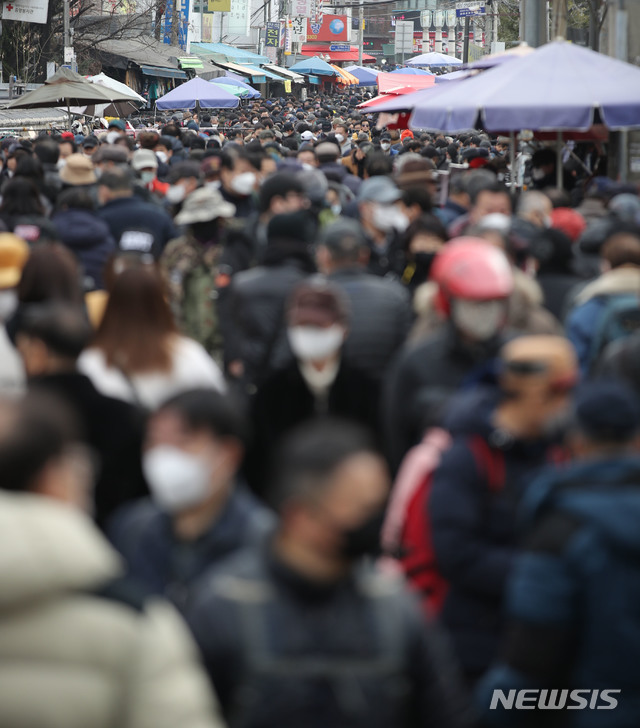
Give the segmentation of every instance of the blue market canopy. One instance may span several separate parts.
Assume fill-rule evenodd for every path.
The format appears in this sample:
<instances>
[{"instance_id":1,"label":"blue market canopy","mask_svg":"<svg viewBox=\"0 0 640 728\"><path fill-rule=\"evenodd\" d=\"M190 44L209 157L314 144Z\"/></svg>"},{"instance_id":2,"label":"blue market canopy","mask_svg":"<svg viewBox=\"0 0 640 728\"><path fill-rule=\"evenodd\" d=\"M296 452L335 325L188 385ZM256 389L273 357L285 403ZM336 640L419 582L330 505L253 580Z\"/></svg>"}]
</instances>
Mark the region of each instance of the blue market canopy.
<instances>
[{"instance_id":1,"label":"blue market canopy","mask_svg":"<svg viewBox=\"0 0 640 728\"><path fill-rule=\"evenodd\" d=\"M320 58L316 57L312 57L301 61L296 64L291 66L289 70L306 75L327 76L339 76L338 72L328 63Z\"/></svg>"},{"instance_id":2,"label":"blue market canopy","mask_svg":"<svg viewBox=\"0 0 640 728\"><path fill-rule=\"evenodd\" d=\"M355 65L351 66L347 66L344 70L350 73L357 78L359 82L358 86L377 86L377 77L380 71L378 71L360 66Z\"/></svg>"},{"instance_id":3,"label":"blue market canopy","mask_svg":"<svg viewBox=\"0 0 640 728\"><path fill-rule=\"evenodd\" d=\"M195 78L177 87L156 101L157 108L161 110L194 109L197 103L203 108L236 108L239 104L238 98L213 83L208 82L200 78Z\"/></svg>"}]
</instances>

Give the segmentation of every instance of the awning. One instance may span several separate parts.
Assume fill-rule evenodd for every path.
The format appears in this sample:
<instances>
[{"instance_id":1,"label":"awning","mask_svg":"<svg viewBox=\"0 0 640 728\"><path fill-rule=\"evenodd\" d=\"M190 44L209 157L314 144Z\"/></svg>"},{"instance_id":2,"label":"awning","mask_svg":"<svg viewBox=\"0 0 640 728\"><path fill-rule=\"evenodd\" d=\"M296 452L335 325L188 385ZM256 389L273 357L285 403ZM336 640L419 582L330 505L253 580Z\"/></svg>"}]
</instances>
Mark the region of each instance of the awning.
<instances>
[{"instance_id":1,"label":"awning","mask_svg":"<svg viewBox=\"0 0 640 728\"><path fill-rule=\"evenodd\" d=\"M265 76L270 79L282 82L282 77L270 71L263 67L259 67L252 64L244 64L246 68L251 69L255 75L261 75Z\"/></svg>"},{"instance_id":2,"label":"awning","mask_svg":"<svg viewBox=\"0 0 640 728\"><path fill-rule=\"evenodd\" d=\"M215 65L232 71L242 76L250 78L255 83L266 83L266 75L262 68L251 67L228 62L219 61L215 61Z\"/></svg>"},{"instance_id":3,"label":"awning","mask_svg":"<svg viewBox=\"0 0 640 728\"><path fill-rule=\"evenodd\" d=\"M324 56L328 56L331 62L353 62L357 63L359 60L359 51L358 46L350 45L350 51L330 51L330 44L304 44L301 50L301 54L305 56L314 56L320 54ZM363 56L363 62L373 62L377 60L374 56L364 53Z\"/></svg>"},{"instance_id":4,"label":"awning","mask_svg":"<svg viewBox=\"0 0 640 728\"><path fill-rule=\"evenodd\" d=\"M140 65L140 68L143 75L164 78L186 79L187 77L186 73L182 70L178 69L164 67L160 67L144 65Z\"/></svg>"},{"instance_id":5,"label":"awning","mask_svg":"<svg viewBox=\"0 0 640 728\"><path fill-rule=\"evenodd\" d=\"M267 70L285 79L293 81L295 83L304 83L305 80L303 76L288 69L273 64L269 64L262 67L265 71Z\"/></svg>"},{"instance_id":6,"label":"awning","mask_svg":"<svg viewBox=\"0 0 640 728\"><path fill-rule=\"evenodd\" d=\"M177 59L181 69L189 69L200 70L204 69L204 65L201 59L197 57L188 57L184 58L179 58Z\"/></svg>"},{"instance_id":7,"label":"awning","mask_svg":"<svg viewBox=\"0 0 640 728\"><path fill-rule=\"evenodd\" d=\"M358 85L359 83L358 79L354 76L343 69L333 64L331 64L334 69L339 73L339 77L338 82L347 85Z\"/></svg>"},{"instance_id":8,"label":"awning","mask_svg":"<svg viewBox=\"0 0 640 728\"><path fill-rule=\"evenodd\" d=\"M216 56L225 57L230 62L235 62L239 64L252 63L250 64L268 63L270 58L260 55L248 50L237 48L231 45L220 43L191 43L191 52L196 53L201 56Z\"/></svg>"}]
</instances>

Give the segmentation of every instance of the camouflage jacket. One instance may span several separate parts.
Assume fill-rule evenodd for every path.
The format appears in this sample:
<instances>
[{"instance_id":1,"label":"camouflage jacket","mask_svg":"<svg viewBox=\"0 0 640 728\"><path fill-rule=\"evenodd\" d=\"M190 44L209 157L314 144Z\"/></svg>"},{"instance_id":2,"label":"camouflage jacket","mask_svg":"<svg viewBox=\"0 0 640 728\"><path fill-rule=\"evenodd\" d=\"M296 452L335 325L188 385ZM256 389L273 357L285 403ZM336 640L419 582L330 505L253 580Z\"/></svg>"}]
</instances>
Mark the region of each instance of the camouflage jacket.
<instances>
[{"instance_id":1,"label":"camouflage jacket","mask_svg":"<svg viewBox=\"0 0 640 728\"><path fill-rule=\"evenodd\" d=\"M177 323L182 333L200 342L217 362L222 363L223 345L218 302L221 288L228 286L230 276L220 273L220 260L223 248L219 245L203 246L189 232L169 242L162 255L160 263L168 286L171 307Z\"/></svg>"}]
</instances>

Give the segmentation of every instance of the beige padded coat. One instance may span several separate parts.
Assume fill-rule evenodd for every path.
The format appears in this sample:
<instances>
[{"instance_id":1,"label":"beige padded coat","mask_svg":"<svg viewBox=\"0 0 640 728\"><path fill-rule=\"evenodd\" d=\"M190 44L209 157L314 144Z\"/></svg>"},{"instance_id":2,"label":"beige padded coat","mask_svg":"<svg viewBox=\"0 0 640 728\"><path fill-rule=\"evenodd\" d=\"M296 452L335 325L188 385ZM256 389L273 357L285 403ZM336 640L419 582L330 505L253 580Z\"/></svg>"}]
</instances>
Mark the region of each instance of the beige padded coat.
<instances>
[{"instance_id":1,"label":"beige padded coat","mask_svg":"<svg viewBox=\"0 0 640 728\"><path fill-rule=\"evenodd\" d=\"M219 728L223 726L206 676L197 661L194 644L181 619L169 604L159 600L140 601L137 609L125 601L91 594L123 574L119 558L85 515L45 497L0 492L0 728Z\"/></svg>"}]
</instances>

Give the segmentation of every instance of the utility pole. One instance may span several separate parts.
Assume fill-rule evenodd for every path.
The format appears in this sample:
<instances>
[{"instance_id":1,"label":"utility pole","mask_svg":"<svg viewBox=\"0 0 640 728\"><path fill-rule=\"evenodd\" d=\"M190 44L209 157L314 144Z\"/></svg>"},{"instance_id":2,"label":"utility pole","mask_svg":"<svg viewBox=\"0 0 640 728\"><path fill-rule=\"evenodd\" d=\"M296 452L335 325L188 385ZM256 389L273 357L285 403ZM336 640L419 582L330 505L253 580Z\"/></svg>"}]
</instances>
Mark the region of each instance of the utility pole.
<instances>
[{"instance_id":1,"label":"utility pole","mask_svg":"<svg viewBox=\"0 0 640 728\"><path fill-rule=\"evenodd\" d=\"M566 38L567 28L567 0L554 0L552 11L552 17L551 22L552 28L551 35L552 39L561 38Z\"/></svg>"},{"instance_id":2,"label":"utility pole","mask_svg":"<svg viewBox=\"0 0 640 728\"><path fill-rule=\"evenodd\" d=\"M520 39L526 42L532 47L538 47L548 42L548 3L544 0L520 0Z\"/></svg>"},{"instance_id":3,"label":"utility pole","mask_svg":"<svg viewBox=\"0 0 640 728\"><path fill-rule=\"evenodd\" d=\"M359 35L358 60L358 65L363 66L364 39L364 9L363 0L360 0L359 5L359 13L358 17Z\"/></svg>"},{"instance_id":4,"label":"utility pole","mask_svg":"<svg viewBox=\"0 0 640 728\"><path fill-rule=\"evenodd\" d=\"M466 15L464 25L464 34L463 57L463 63L469 63L469 44L470 22L470 17Z\"/></svg>"}]
</instances>

